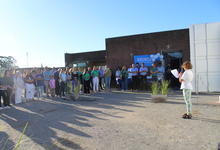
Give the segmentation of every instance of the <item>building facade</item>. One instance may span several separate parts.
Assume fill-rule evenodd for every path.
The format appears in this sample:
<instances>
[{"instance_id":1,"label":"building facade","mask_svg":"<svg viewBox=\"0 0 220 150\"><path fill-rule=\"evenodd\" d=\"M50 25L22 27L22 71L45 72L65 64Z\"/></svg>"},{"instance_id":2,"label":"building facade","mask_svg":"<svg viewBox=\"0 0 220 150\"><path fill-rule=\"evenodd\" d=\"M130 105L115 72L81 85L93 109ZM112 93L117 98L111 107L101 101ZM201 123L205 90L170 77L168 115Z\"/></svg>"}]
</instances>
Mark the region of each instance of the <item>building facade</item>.
<instances>
[{"instance_id":1,"label":"building facade","mask_svg":"<svg viewBox=\"0 0 220 150\"><path fill-rule=\"evenodd\" d=\"M101 50L99 51L86 52L80 53L65 53L65 66L67 67L71 67L76 66L80 67L91 66L89 67L96 66L105 66L106 64L106 50Z\"/></svg>"},{"instance_id":2,"label":"building facade","mask_svg":"<svg viewBox=\"0 0 220 150\"><path fill-rule=\"evenodd\" d=\"M194 77L193 86L195 92L220 92L220 27L220 23L209 23L207 24L199 24L191 25L189 29L184 29L159 32L144 34L126 36L109 38L105 39L106 45L106 50L101 51L72 54L65 54L65 58L66 66L70 66L75 63L80 63L82 62L90 66L97 65L106 65L114 70L118 67L125 65L128 67L131 64L135 62L134 58L137 56L150 55L155 54L159 54L163 56L163 64L167 72L171 69L178 69L184 61L191 60L193 67ZM176 79L174 80L171 79L171 81L175 81L175 84L179 86ZM172 74L170 77L172 78Z\"/></svg>"},{"instance_id":3,"label":"building facade","mask_svg":"<svg viewBox=\"0 0 220 150\"><path fill-rule=\"evenodd\" d=\"M189 29L183 29L179 30L175 30L169 31L144 34L128 36L109 38L106 39L106 51L107 53L106 62L109 67L115 69L119 66L127 65L127 66L133 63L134 63L134 56L139 55L147 55L152 54L159 53L163 55L165 60L165 65L170 65L171 68L175 68L180 66L179 65L185 60L189 60L190 58L190 54L189 33Z\"/></svg>"}]
</instances>

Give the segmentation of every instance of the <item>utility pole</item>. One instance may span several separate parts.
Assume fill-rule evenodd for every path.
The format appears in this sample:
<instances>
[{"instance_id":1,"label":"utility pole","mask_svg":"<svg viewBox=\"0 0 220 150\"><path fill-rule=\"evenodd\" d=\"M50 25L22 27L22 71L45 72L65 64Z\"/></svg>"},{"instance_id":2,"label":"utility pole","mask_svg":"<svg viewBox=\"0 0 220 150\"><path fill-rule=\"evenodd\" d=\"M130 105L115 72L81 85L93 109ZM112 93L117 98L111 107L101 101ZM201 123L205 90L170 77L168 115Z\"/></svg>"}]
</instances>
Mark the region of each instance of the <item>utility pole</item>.
<instances>
[{"instance_id":1,"label":"utility pole","mask_svg":"<svg viewBox=\"0 0 220 150\"><path fill-rule=\"evenodd\" d=\"M28 56L28 52L26 52L26 62L27 60L26 64L27 62L27 67L29 67Z\"/></svg>"}]
</instances>

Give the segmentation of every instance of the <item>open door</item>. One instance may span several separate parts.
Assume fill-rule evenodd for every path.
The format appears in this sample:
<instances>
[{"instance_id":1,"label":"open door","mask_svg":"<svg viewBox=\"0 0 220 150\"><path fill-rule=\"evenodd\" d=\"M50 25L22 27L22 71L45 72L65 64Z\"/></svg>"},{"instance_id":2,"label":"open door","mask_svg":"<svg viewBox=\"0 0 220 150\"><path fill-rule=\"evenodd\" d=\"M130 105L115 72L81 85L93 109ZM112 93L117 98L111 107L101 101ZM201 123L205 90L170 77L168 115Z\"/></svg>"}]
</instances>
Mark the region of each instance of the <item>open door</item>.
<instances>
[{"instance_id":1,"label":"open door","mask_svg":"<svg viewBox=\"0 0 220 150\"><path fill-rule=\"evenodd\" d=\"M181 69L183 55L181 51L176 51L174 52L165 52L163 53L164 57L165 65L165 78L166 80L170 80L170 87L173 89L178 89L180 88L180 84L178 80L179 79L177 79L171 74L170 70L175 69L177 69L180 73Z\"/></svg>"}]
</instances>

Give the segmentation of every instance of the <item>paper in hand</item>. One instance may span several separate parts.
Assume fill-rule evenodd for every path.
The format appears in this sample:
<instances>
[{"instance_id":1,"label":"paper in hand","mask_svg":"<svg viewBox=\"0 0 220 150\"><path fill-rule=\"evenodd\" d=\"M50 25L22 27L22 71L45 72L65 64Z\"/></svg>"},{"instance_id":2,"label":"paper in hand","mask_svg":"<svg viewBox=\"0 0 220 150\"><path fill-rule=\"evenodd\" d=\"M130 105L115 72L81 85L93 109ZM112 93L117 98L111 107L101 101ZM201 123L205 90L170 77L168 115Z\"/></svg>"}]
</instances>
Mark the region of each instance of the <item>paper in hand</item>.
<instances>
[{"instance_id":1,"label":"paper in hand","mask_svg":"<svg viewBox=\"0 0 220 150\"><path fill-rule=\"evenodd\" d=\"M171 73L177 78L179 78L179 74L177 70L178 69L173 69L175 70L171 70Z\"/></svg>"}]
</instances>

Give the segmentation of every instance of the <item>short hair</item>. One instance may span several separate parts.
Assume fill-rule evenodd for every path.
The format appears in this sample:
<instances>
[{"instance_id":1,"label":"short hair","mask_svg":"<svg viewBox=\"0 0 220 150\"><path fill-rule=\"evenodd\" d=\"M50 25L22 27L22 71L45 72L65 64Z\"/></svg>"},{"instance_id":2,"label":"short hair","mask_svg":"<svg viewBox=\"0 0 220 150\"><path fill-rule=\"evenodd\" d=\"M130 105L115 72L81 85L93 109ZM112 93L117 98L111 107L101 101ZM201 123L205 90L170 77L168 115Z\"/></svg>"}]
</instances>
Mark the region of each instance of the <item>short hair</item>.
<instances>
[{"instance_id":1,"label":"short hair","mask_svg":"<svg viewBox=\"0 0 220 150\"><path fill-rule=\"evenodd\" d=\"M182 66L183 67L185 67L187 69L192 69L192 65L190 61L185 61Z\"/></svg>"}]
</instances>

